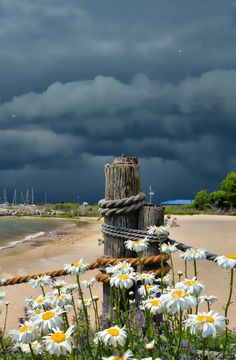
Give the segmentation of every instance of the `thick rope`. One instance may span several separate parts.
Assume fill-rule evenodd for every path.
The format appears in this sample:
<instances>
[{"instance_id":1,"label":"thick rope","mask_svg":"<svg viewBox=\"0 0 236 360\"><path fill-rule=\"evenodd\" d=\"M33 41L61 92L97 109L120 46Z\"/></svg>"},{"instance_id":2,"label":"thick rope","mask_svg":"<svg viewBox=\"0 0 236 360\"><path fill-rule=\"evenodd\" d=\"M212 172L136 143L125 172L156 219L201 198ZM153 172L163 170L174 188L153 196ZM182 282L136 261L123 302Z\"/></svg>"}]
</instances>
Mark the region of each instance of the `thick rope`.
<instances>
[{"instance_id":1,"label":"thick rope","mask_svg":"<svg viewBox=\"0 0 236 360\"><path fill-rule=\"evenodd\" d=\"M109 200L103 199L98 202L99 208L99 212L101 216L108 216L121 215L126 214L132 211L135 211L139 209L144 206L145 202L145 194L143 193L139 193L139 194L126 198L114 200Z\"/></svg>"},{"instance_id":2,"label":"thick rope","mask_svg":"<svg viewBox=\"0 0 236 360\"><path fill-rule=\"evenodd\" d=\"M140 264L144 265L159 264L162 260L164 266L169 265L164 263L170 258L166 253L162 255L155 255L147 257L137 258L121 258L117 259L111 258L100 257L95 261L89 265L88 270L93 270L97 268L111 265L113 266L119 263L124 261L129 262L131 266L136 267L140 265ZM41 276L46 275L53 277L57 277L69 275L64 269L59 269L57 270L45 272L29 275L15 277L5 280L1 280L0 286L5 286L26 283L31 279L36 279ZM154 274L155 272L157 270L154 270Z\"/></svg>"},{"instance_id":3,"label":"thick rope","mask_svg":"<svg viewBox=\"0 0 236 360\"><path fill-rule=\"evenodd\" d=\"M157 236L155 236L149 235L147 231L128 228L122 228L111 225L103 224L102 226L102 230L103 234L104 234L126 240L127 239L133 240L143 238L148 238L148 241L152 243L154 242L158 243L161 242L173 244L177 242L163 235L160 235L157 239ZM188 250L189 249L195 249L193 246L187 245L183 243L178 242L176 246L180 251L184 252ZM206 251L206 259L211 261L215 261L215 259L220 255ZM236 269L236 264L235 267Z\"/></svg>"}]
</instances>

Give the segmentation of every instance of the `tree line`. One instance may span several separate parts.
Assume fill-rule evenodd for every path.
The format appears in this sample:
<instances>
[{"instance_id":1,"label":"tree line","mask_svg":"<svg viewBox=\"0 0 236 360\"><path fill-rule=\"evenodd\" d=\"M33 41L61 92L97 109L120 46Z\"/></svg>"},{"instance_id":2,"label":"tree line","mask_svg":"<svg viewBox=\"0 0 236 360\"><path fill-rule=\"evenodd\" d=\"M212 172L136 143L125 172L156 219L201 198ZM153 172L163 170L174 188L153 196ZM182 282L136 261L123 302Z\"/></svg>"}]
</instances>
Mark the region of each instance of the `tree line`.
<instances>
[{"instance_id":1,"label":"tree line","mask_svg":"<svg viewBox=\"0 0 236 360\"><path fill-rule=\"evenodd\" d=\"M232 209L236 209L236 172L230 172L220 184L220 189L215 191L208 193L206 189L200 190L196 195L194 201L194 207L199 210L206 210L213 207L220 209L226 209L224 210Z\"/></svg>"}]
</instances>

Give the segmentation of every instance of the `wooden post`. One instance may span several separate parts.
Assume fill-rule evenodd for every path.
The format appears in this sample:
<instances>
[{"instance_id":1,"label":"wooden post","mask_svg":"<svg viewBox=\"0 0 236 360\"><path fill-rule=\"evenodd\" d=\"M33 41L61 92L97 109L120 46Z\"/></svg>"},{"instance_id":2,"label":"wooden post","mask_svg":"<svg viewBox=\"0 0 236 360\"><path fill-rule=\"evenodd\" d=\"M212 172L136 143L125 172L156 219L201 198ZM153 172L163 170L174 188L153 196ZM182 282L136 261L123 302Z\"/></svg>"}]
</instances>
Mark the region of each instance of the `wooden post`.
<instances>
[{"instance_id":1,"label":"wooden post","mask_svg":"<svg viewBox=\"0 0 236 360\"><path fill-rule=\"evenodd\" d=\"M138 228L141 230L147 230L148 226L154 225L159 226L164 224L164 206L158 205L149 204L145 204L145 206L141 208L139 215L139 223ZM160 253L159 248L159 244L157 243L150 243L147 249L148 250L143 251L142 256L150 256L155 255ZM144 270L148 270L152 269L159 268L159 264L155 265L157 266L152 265L146 266L145 265Z\"/></svg>"},{"instance_id":2,"label":"wooden post","mask_svg":"<svg viewBox=\"0 0 236 360\"><path fill-rule=\"evenodd\" d=\"M129 197L141 193L140 176L140 165L137 157L119 157L114 159L113 163L105 165L105 200L115 200ZM134 257L134 254L125 248L124 241L118 238L104 234L104 255L113 258L130 257ZM104 220L105 224L128 228L138 229L139 214L140 210L136 210L124 215L116 215L105 217ZM109 286L104 284L103 299L104 311L108 306Z\"/></svg>"}]
</instances>

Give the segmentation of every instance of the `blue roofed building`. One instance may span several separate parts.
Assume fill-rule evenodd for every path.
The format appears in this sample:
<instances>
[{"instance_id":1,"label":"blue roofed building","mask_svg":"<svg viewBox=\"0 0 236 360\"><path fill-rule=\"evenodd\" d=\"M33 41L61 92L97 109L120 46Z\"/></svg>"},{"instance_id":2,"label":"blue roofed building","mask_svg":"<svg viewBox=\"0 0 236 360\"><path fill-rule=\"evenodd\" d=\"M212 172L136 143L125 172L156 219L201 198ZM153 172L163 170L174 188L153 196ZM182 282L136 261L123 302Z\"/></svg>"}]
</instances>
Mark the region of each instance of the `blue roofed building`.
<instances>
[{"instance_id":1,"label":"blue roofed building","mask_svg":"<svg viewBox=\"0 0 236 360\"><path fill-rule=\"evenodd\" d=\"M161 203L161 205L189 205L193 204L194 200L184 199L178 199L176 200L172 200L166 201Z\"/></svg>"}]
</instances>

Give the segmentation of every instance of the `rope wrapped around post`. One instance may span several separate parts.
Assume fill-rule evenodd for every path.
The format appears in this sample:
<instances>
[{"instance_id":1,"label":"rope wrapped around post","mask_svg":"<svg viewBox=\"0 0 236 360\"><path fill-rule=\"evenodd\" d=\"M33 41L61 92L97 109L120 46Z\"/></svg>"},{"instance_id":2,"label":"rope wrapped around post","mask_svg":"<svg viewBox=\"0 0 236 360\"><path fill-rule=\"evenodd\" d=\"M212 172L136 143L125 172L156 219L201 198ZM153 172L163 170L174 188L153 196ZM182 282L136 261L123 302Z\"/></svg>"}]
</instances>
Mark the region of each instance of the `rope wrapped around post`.
<instances>
[{"instance_id":1,"label":"rope wrapped around post","mask_svg":"<svg viewBox=\"0 0 236 360\"><path fill-rule=\"evenodd\" d=\"M165 263L169 258L165 253L164 255L156 255L148 257L136 258L122 258L116 259L110 258L100 257L95 261L89 265L88 270L92 270L103 267L111 265L113 266L119 263L124 261L129 262L131 266L136 267L140 265L140 264L145 265L155 264L163 262L163 273L166 274L170 269L169 265ZM57 277L69 275L64 269L58 269L51 271L38 273L36 274L22 276L18 276L5 280L1 280L0 286L6 286L24 283L27 283L31 279L36 279L41 276L46 275L53 277ZM97 280L102 282L106 282L110 279L105 273L99 272L96 276ZM160 276L160 269L158 269L155 274L156 276Z\"/></svg>"},{"instance_id":2,"label":"rope wrapped around post","mask_svg":"<svg viewBox=\"0 0 236 360\"><path fill-rule=\"evenodd\" d=\"M145 194L143 193L138 193L140 194L126 198L114 200L108 200L102 199L98 202L100 215L103 216L120 215L130 213L128 212L139 210L145 203Z\"/></svg>"}]
</instances>

